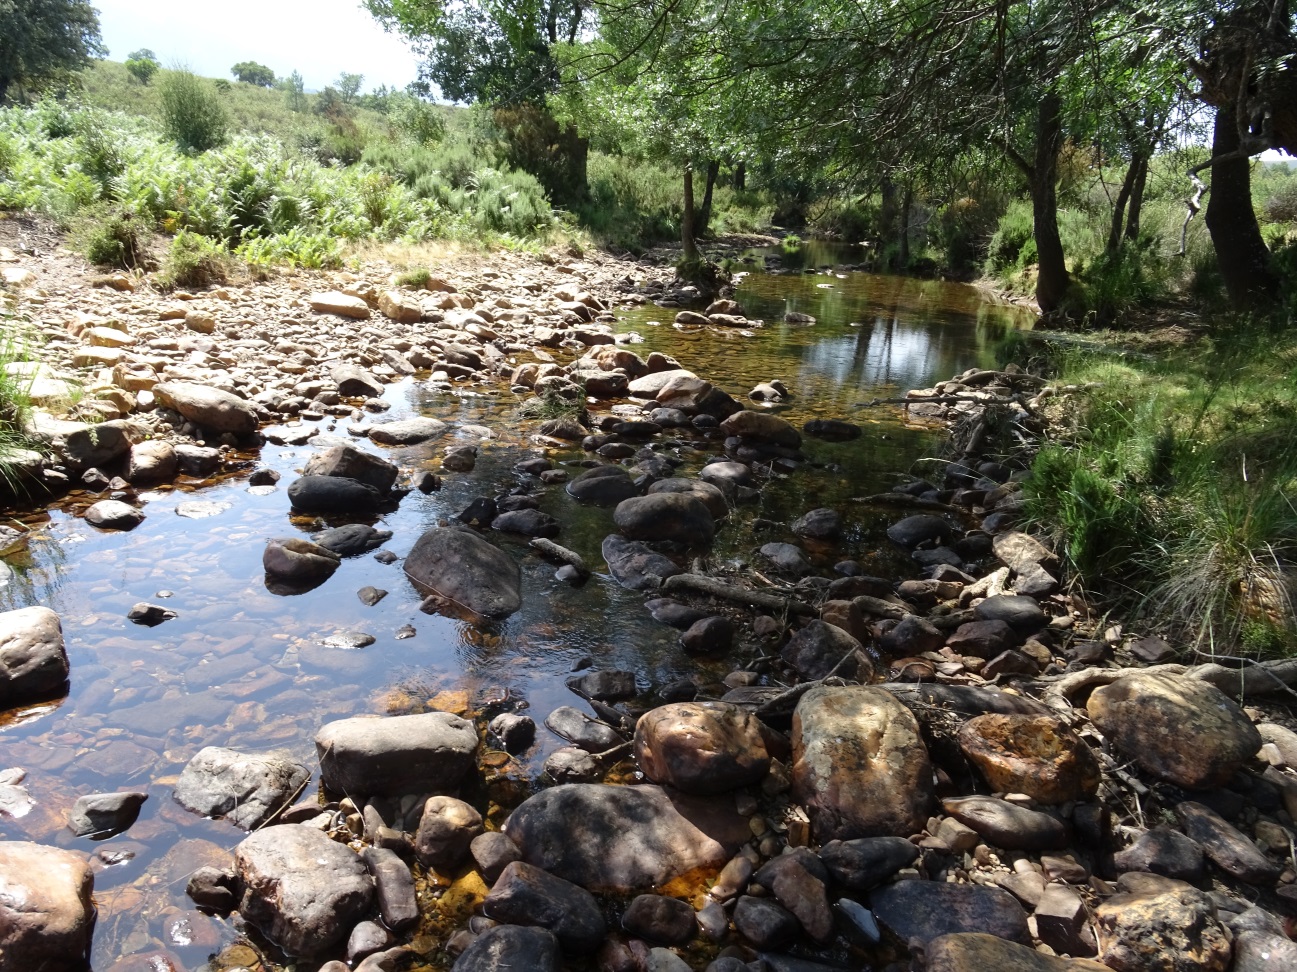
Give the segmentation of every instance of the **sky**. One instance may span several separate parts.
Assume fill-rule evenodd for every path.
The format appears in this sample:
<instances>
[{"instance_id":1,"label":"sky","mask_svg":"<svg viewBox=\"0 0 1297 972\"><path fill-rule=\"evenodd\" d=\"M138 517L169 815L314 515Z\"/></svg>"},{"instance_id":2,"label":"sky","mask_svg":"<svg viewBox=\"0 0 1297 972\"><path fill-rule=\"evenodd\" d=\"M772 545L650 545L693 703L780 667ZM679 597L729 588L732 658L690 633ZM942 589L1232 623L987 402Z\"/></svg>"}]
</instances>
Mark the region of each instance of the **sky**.
<instances>
[{"instance_id":1,"label":"sky","mask_svg":"<svg viewBox=\"0 0 1297 972\"><path fill-rule=\"evenodd\" d=\"M401 88L417 78L418 59L399 36L387 33L357 0L220 0L214 3L191 0L91 0L99 12L102 37L110 60L122 61L139 48L151 49L165 67L183 65L203 76L230 78L230 66L249 59L271 67L279 77L300 70L307 90L315 91L333 83L341 72L364 74L363 91L382 85Z\"/></svg>"}]
</instances>

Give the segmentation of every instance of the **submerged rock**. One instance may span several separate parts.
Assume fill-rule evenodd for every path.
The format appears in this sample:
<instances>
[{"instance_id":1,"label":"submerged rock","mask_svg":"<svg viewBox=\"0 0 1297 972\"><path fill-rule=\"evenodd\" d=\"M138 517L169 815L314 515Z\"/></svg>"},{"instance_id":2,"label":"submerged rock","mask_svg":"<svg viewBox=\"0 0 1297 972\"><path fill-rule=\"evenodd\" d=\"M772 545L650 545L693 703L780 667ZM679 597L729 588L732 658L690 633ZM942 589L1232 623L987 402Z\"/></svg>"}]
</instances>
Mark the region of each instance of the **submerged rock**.
<instances>
[{"instance_id":1,"label":"submerged rock","mask_svg":"<svg viewBox=\"0 0 1297 972\"><path fill-rule=\"evenodd\" d=\"M137 820L142 804L149 798L145 792L118 792L84 795L76 800L68 814L68 828L78 836L89 836L106 837L126 830Z\"/></svg>"},{"instance_id":2,"label":"submerged rock","mask_svg":"<svg viewBox=\"0 0 1297 972\"><path fill-rule=\"evenodd\" d=\"M209 746L199 751L181 772L175 788L175 799L187 809L205 816L224 817L243 829L252 829L264 822L270 815L288 805L311 775L307 769L282 753L245 753L222 747Z\"/></svg>"},{"instance_id":3,"label":"submerged rock","mask_svg":"<svg viewBox=\"0 0 1297 972\"><path fill-rule=\"evenodd\" d=\"M411 550L404 563L405 572L415 581L431 589L441 596L479 615L490 618L503 618L515 613L521 606L521 570L510 556L466 527L445 527L431 529L422 535Z\"/></svg>"},{"instance_id":4,"label":"submerged rock","mask_svg":"<svg viewBox=\"0 0 1297 972\"><path fill-rule=\"evenodd\" d=\"M691 546L705 545L711 541L715 532L715 522L706 505L690 493L656 493L627 499L617 505L614 515L614 523L629 540L652 541L672 541Z\"/></svg>"},{"instance_id":5,"label":"submerged rock","mask_svg":"<svg viewBox=\"0 0 1297 972\"><path fill-rule=\"evenodd\" d=\"M627 540L616 534L611 534L603 540L602 554L610 572L621 586L634 590L653 590L660 586L664 579L682 573L682 569L667 557L652 550L642 543Z\"/></svg>"}]
</instances>

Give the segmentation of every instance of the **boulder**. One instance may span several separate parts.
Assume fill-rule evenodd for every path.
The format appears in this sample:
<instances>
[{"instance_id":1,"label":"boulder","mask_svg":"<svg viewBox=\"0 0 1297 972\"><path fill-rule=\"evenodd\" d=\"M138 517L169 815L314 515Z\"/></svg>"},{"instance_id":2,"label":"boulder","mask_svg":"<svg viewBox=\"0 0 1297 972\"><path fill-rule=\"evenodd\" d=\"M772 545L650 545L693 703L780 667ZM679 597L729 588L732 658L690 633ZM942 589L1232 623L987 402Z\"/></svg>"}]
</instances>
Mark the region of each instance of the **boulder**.
<instances>
[{"instance_id":1,"label":"boulder","mask_svg":"<svg viewBox=\"0 0 1297 972\"><path fill-rule=\"evenodd\" d=\"M961 798L949 798L942 801L945 812L983 837L990 845L1012 850L1050 850L1067 846L1067 831L1061 820L1050 815L988 796L975 795Z\"/></svg>"},{"instance_id":2,"label":"boulder","mask_svg":"<svg viewBox=\"0 0 1297 972\"><path fill-rule=\"evenodd\" d=\"M958 738L960 748L995 792L1025 793L1040 804L1059 804L1087 799L1096 793L1101 777L1098 762L1089 747L1062 721L1050 716L988 714L972 718L959 729Z\"/></svg>"},{"instance_id":3,"label":"boulder","mask_svg":"<svg viewBox=\"0 0 1297 972\"><path fill-rule=\"evenodd\" d=\"M478 739L472 722L447 712L432 712L381 718L354 717L326 723L316 734L315 743L324 787L341 795L399 795L409 793L453 793L475 764Z\"/></svg>"},{"instance_id":4,"label":"boulder","mask_svg":"<svg viewBox=\"0 0 1297 972\"><path fill-rule=\"evenodd\" d=\"M1003 621L1021 635L1029 635L1044 627L1048 619L1040 605L1034 598L1015 594L1000 594L985 599L974 608L974 617L980 621Z\"/></svg>"},{"instance_id":5,"label":"boulder","mask_svg":"<svg viewBox=\"0 0 1297 972\"><path fill-rule=\"evenodd\" d=\"M574 478L566 485L566 491L572 496L582 502L600 506L614 506L638 494L640 488L622 467L614 465L594 467Z\"/></svg>"},{"instance_id":6,"label":"boulder","mask_svg":"<svg viewBox=\"0 0 1297 972\"><path fill-rule=\"evenodd\" d=\"M153 391L157 404L178 412L182 417L206 430L244 436L256 431L259 422L257 413L252 403L231 393L209 386L186 382L163 382L154 386Z\"/></svg>"},{"instance_id":7,"label":"boulder","mask_svg":"<svg viewBox=\"0 0 1297 972\"><path fill-rule=\"evenodd\" d=\"M401 446L418 444L442 435L449 428L444 422L428 417L415 417L376 425L368 429L368 436L373 442L384 445Z\"/></svg>"},{"instance_id":8,"label":"boulder","mask_svg":"<svg viewBox=\"0 0 1297 972\"><path fill-rule=\"evenodd\" d=\"M1227 933L1218 920L1215 905L1208 895L1186 884L1165 890L1115 895L1099 905L1095 911L1100 943L1099 961L1116 972L1224 972L1230 965L1231 947Z\"/></svg>"},{"instance_id":9,"label":"boulder","mask_svg":"<svg viewBox=\"0 0 1297 972\"><path fill-rule=\"evenodd\" d=\"M1202 876L1204 865L1203 848L1196 841L1168 827L1159 826L1141 835L1133 844L1114 855L1114 865L1119 872L1146 872L1184 881L1196 881Z\"/></svg>"},{"instance_id":10,"label":"boulder","mask_svg":"<svg viewBox=\"0 0 1297 972\"><path fill-rule=\"evenodd\" d=\"M59 616L48 607L33 606L0 613L0 710L45 700L66 692L69 675L69 666Z\"/></svg>"},{"instance_id":11,"label":"boulder","mask_svg":"<svg viewBox=\"0 0 1297 972\"><path fill-rule=\"evenodd\" d=\"M521 570L512 558L467 527L451 526L428 530L421 536L405 559L404 570L411 579L450 601L478 615L489 618L505 618L521 608Z\"/></svg>"},{"instance_id":12,"label":"boulder","mask_svg":"<svg viewBox=\"0 0 1297 972\"><path fill-rule=\"evenodd\" d=\"M1232 972L1285 972L1297 968L1297 943L1285 935L1255 930L1246 930L1237 935L1234 944L1234 957Z\"/></svg>"},{"instance_id":13,"label":"boulder","mask_svg":"<svg viewBox=\"0 0 1297 972\"><path fill-rule=\"evenodd\" d=\"M890 693L872 686L819 687L804 694L795 709L792 729L794 794L805 806L818 841L880 836L905 836L922 831L933 801L933 773L915 716Z\"/></svg>"},{"instance_id":14,"label":"boulder","mask_svg":"<svg viewBox=\"0 0 1297 972\"><path fill-rule=\"evenodd\" d=\"M265 828L244 839L235 849L235 864L244 890L239 909L243 917L291 956L321 956L346 939L353 926L369 911L374 897L373 881L358 854L312 827L295 823Z\"/></svg>"},{"instance_id":15,"label":"boulder","mask_svg":"<svg viewBox=\"0 0 1297 972\"><path fill-rule=\"evenodd\" d=\"M75 801L68 815L68 827L76 836L108 837L127 830L137 819L142 805L149 796L144 792L116 792L84 795Z\"/></svg>"},{"instance_id":16,"label":"boulder","mask_svg":"<svg viewBox=\"0 0 1297 972\"><path fill-rule=\"evenodd\" d=\"M680 378L700 380L695 374L685 369L677 368L653 372L635 379L630 383L629 393L633 398L650 399L656 399L664 387L674 380Z\"/></svg>"},{"instance_id":17,"label":"boulder","mask_svg":"<svg viewBox=\"0 0 1297 972\"><path fill-rule=\"evenodd\" d=\"M180 468L176 451L171 443L161 440L150 440L132 445L125 477L132 485L141 486L154 485L174 481Z\"/></svg>"},{"instance_id":18,"label":"boulder","mask_svg":"<svg viewBox=\"0 0 1297 972\"><path fill-rule=\"evenodd\" d=\"M642 772L650 780L688 793L715 794L760 782L768 772L770 761L758 720L744 708L721 702L684 702L662 706L647 712L636 724L634 744L636 758Z\"/></svg>"},{"instance_id":19,"label":"boulder","mask_svg":"<svg viewBox=\"0 0 1297 972\"><path fill-rule=\"evenodd\" d=\"M1233 877L1251 884L1266 885L1273 884L1282 870L1281 865L1271 861L1250 839L1208 807L1190 800L1176 805L1175 812L1186 835L1200 846L1204 854L1219 868Z\"/></svg>"},{"instance_id":20,"label":"boulder","mask_svg":"<svg viewBox=\"0 0 1297 972\"><path fill-rule=\"evenodd\" d=\"M926 972L1031 972L1112 972L1107 966L1093 960L1081 958L1064 958L1039 952L1027 947L981 931L943 935L929 942L926 951Z\"/></svg>"},{"instance_id":21,"label":"boulder","mask_svg":"<svg viewBox=\"0 0 1297 972\"><path fill-rule=\"evenodd\" d=\"M386 317L399 323L409 324L421 322L423 317L422 303L412 295L394 290L389 290L382 293L379 299L379 310Z\"/></svg>"},{"instance_id":22,"label":"boulder","mask_svg":"<svg viewBox=\"0 0 1297 972\"><path fill-rule=\"evenodd\" d=\"M734 413L721 422L720 429L727 436L734 436L762 443L795 449L801 446L801 434L788 422L771 413L744 409Z\"/></svg>"},{"instance_id":23,"label":"boulder","mask_svg":"<svg viewBox=\"0 0 1297 972\"><path fill-rule=\"evenodd\" d=\"M949 523L941 517L930 514L917 514L905 518L889 527L887 531L888 537L898 545L908 550L928 542L946 542L954 533Z\"/></svg>"},{"instance_id":24,"label":"boulder","mask_svg":"<svg viewBox=\"0 0 1297 972\"><path fill-rule=\"evenodd\" d=\"M559 972L560 964L558 939L547 929L515 925L500 925L489 929L473 940L454 963L451 972Z\"/></svg>"},{"instance_id":25,"label":"boulder","mask_svg":"<svg viewBox=\"0 0 1297 972\"><path fill-rule=\"evenodd\" d=\"M421 863L449 875L468 858L471 841L483 833L482 817L470 804L450 796L441 795L429 798L425 803L414 841L415 853Z\"/></svg>"},{"instance_id":26,"label":"boulder","mask_svg":"<svg viewBox=\"0 0 1297 972\"><path fill-rule=\"evenodd\" d=\"M335 290L312 293L308 299L309 306L316 312L333 314L347 318L363 320L370 318L370 307L361 297Z\"/></svg>"},{"instance_id":27,"label":"boulder","mask_svg":"<svg viewBox=\"0 0 1297 972\"><path fill-rule=\"evenodd\" d=\"M745 819L713 801L697 801L681 795L670 795L658 786L638 785L569 784L546 789L528 798L508 817L503 830L517 845L523 861L591 890L625 892L660 886L694 868L722 865L752 834Z\"/></svg>"},{"instance_id":28,"label":"boulder","mask_svg":"<svg viewBox=\"0 0 1297 972\"><path fill-rule=\"evenodd\" d=\"M622 916L622 927L627 933L662 945L681 946L689 944L698 934L698 925L693 909L687 902L657 894L644 894L636 897L631 901Z\"/></svg>"},{"instance_id":29,"label":"boulder","mask_svg":"<svg viewBox=\"0 0 1297 972\"><path fill-rule=\"evenodd\" d=\"M1225 783L1259 750L1262 738L1239 706L1213 685L1183 676L1156 672L1134 672L1092 692L1086 708L1090 718L1119 751L1156 778L1189 789L1208 789Z\"/></svg>"},{"instance_id":30,"label":"boulder","mask_svg":"<svg viewBox=\"0 0 1297 972\"><path fill-rule=\"evenodd\" d=\"M187 809L205 816L225 818L243 829L252 830L291 802L312 774L284 753L245 753L222 747L210 746L199 751L189 762L179 776L174 793L175 799Z\"/></svg>"},{"instance_id":31,"label":"boulder","mask_svg":"<svg viewBox=\"0 0 1297 972\"><path fill-rule=\"evenodd\" d=\"M759 949L778 949L790 944L796 937L799 931L799 924L795 916L779 904L768 899L745 895L736 901L733 918L735 927L741 935Z\"/></svg>"},{"instance_id":32,"label":"boulder","mask_svg":"<svg viewBox=\"0 0 1297 972\"><path fill-rule=\"evenodd\" d=\"M879 922L887 927L903 942L918 941L925 944L944 935L974 932L982 932L1005 940L1027 944L1031 943L1026 914L1016 898L1004 890L976 885L908 879L878 888L869 894L869 904Z\"/></svg>"},{"instance_id":33,"label":"boulder","mask_svg":"<svg viewBox=\"0 0 1297 972\"><path fill-rule=\"evenodd\" d=\"M808 512L793 522L790 528L794 534L804 538L825 541L833 541L841 536L843 528L842 516L836 511L826 508L819 508Z\"/></svg>"},{"instance_id":34,"label":"boulder","mask_svg":"<svg viewBox=\"0 0 1297 972\"><path fill-rule=\"evenodd\" d=\"M38 420L35 433L42 438L53 438L57 450L73 468L78 470L109 465L126 455L139 436L138 426L125 421L109 421L96 424L73 422L57 422L47 423Z\"/></svg>"},{"instance_id":35,"label":"boulder","mask_svg":"<svg viewBox=\"0 0 1297 972\"><path fill-rule=\"evenodd\" d=\"M605 939L607 928L598 903L590 892L570 882L524 862L518 861L508 864L481 905L483 913L494 920L512 924L542 927L553 933L564 952L575 954L589 954L598 949Z\"/></svg>"},{"instance_id":36,"label":"boulder","mask_svg":"<svg viewBox=\"0 0 1297 972\"><path fill-rule=\"evenodd\" d=\"M301 513L340 514L363 514L375 511L383 502L383 495L373 487L352 479L342 477L306 475L299 478L288 486L287 494L294 510Z\"/></svg>"},{"instance_id":37,"label":"boulder","mask_svg":"<svg viewBox=\"0 0 1297 972\"><path fill-rule=\"evenodd\" d=\"M340 555L323 546L297 537L270 540L263 554L263 568L268 576L293 585L316 585L328 579L336 570L340 563Z\"/></svg>"},{"instance_id":38,"label":"boulder","mask_svg":"<svg viewBox=\"0 0 1297 972\"><path fill-rule=\"evenodd\" d=\"M781 652L781 657L806 680L822 679L835 669L842 677L867 679L872 673L872 666L863 645L849 633L836 625L820 620L811 620L791 637ZM843 659L855 652L855 658L844 663Z\"/></svg>"},{"instance_id":39,"label":"boulder","mask_svg":"<svg viewBox=\"0 0 1297 972\"><path fill-rule=\"evenodd\" d=\"M397 466L380 457L364 451L349 443L342 443L312 455L303 469L303 476L336 477L353 480L364 484L382 493L388 492L394 484L399 473Z\"/></svg>"},{"instance_id":40,"label":"boulder","mask_svg":"<svg viewBox=\"0 0 1297 972\"><path fill-rule=\"evenodd\" d=\"M93 874L84 855L25 841L0 841L0 967L17 972L78 972L87 967L96 915L93 899Z\"/></svg>"},{"instance_id":41,"label":"boulder","mask_svg":"<svg viewBox=\"0 0 1297 972\"><path fill-rule=\"evenodd\" d=\"M657 588L664 579L682 573L682 569L667 557L652 550L643 543L627 540L616 534L609 534L602 543L601 552L610 572L621 586L634 590L652 590Z\"/></svg>"},{"instance_id":42,"label":"boulder","mask_svg":"<svg viewBox=\"0 0 1297 972\"><path fill-rule=\"evenodd\" d=\"M124 502L116 500L102 500L90 506L85 513L85 520L92 525L107 530L129 531L139 525L146 517L142 511Z\"/></svg>"},{"instance_id":43,"label":"boulder","mask_svg":"<svg viewBox=\"0 0 1297 972\"><path fill-rule=\"evenodd\" d=\"M561 524L555 517L536 509L519 509L499 514L492 522L492 528L498 531L528 537L538 537L551 538L557 536L561 531Z\"/></svg>"},{"instance_id":44,"label":"boulder","mask_svg":"<svg viewBox=\"0 0 1297 972\"><path fill-rule=\"evenodd\" d=\"M312 542L341 557L357 556L378 548L392 537L392 531L378 530L365 524L353 523L322 531L312 536Z\"/></svg>"},{"instance_id":45,"label":"boulder","mask_svg":"<svg viewBox=\"0 0 1297 972\"><path fill-rule=\"evenodd\" d=\"M959 655L975 657L988 660L1017 647L1022 643L1022 638L1008 623L1002 620L976 621L964 623L946 638L945 645Z\"/></svg>"},{"instance_id":46,"label":"boulder","mask_svg":"<svg viewBox=\"0 0 1297 972\"><path fill-rule=\"evenodd\" d=\"M867 891L888 879L898 871L913 864L919 856L919 848L907 839L900 837L875 837L849 840L833 840L824 845L819 852L819 857L836 881L853 891Z\"/></svg>"},{"instance_id":47,"label":"boulder","mask_svg":"<svg viewBox=\"0 0 1297 972\"><path fill-rule=\"evenodd\" d=\"M706 506L694 496L684 493L659 493L623 500L614 511L614 522L625 537L637 541L672 541L691 546L705 545L711 541L715 532L714 519Z\"/></svg>"},{"instance_id":48,"label":"boulder","mask_svg":"<svg viewBox=\"0 0 1297 972\"><path fill-rule=\"evenodd\" d=\"M648 489L648 494L669 493L689 495L703 503L714 518L719 520L729 513L729 504L723 492L713 484L694 479L678 478L667 478L653 483Z\"/></svg>"}]
</instances>

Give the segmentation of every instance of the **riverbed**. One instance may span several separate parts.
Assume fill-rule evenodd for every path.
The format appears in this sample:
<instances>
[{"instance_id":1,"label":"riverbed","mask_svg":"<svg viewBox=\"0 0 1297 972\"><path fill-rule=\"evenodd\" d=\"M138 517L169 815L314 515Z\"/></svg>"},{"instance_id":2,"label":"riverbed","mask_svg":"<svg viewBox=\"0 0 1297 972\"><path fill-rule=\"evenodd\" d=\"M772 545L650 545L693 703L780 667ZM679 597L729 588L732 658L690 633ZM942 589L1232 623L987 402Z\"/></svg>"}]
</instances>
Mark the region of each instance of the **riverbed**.
<instances>
[{"instance_id":1,"label":"riverbed","mask_svg":"<svg viewBox=\"0 0 1297 972\"><path fill-rule=\"evenodd\" d=\"M654 622L643 608L644 594L622 589L601 569L600 542L613 529L611 510L581 507L559 487L542 487L513 469L517 462L543 453L558 465L588 460L580 448L543 450L532 441L536 423L517 418L519 398L506 386L438 391L415 376L386 387L391 417L421 413L453 424L453 437L480 447L474 472L446 474L443 489L407 495L397 511L369 521L394 534L383 549L403 556L423 531L482 497L528 483L564 528L558 541L580 553L597 573L579 589L555 580L553 566L495 534L522 564L524 606L505 622L487 627L419 611L421 599L399 567L367 555L348 559L326 584L304 595L277 596L265 586L260 558L268 538L309 535L339 521L291 515L284 488L327 437L348 438L346 419L324 418L316 441L299 446L265 445L237 474L140 493L145 522L129 533L97 531L77 515L98 496L74 493L43 514L23 517L31 532L23 546L3 557L10 570L0 596L3 609L43 604L60 613L72 667L71 692L62 702L13 713L0 728L0 768L21 767L32 804L19 817L0 811L0 835L97 852L95 968L165 948L190 969L246 965L234 923L199 916L185 897L185 878L196 866L219 861L245 834L227 822L202 819L178 806L170 796L178 772L201 747L217 744L251 752L277 747L314 766L313 735L322 722L345 716L423 711L430 706L472 713L503 699L524 699L538 722L557 705L583 705L564 685L564 676L583 662L635 671L643 691L689 676L719 680L733 665L688 659L678 648L676 630ZM825 564L851 557L872 573L903 577L906 571L883 540L887 512L850 502L920 473L941 432L908 423L896 409L858 407L872 399L894 397L970 368L996 365L998 347L1014 330L1031 326L1028 312L993 303L971 286L833 269L854 254L808 247L798 255L778 254L785 273L760 271L771 251L753 251L735 297L761 328L687 330L674 325L674 308L618 308L615 328L641 356L661 350L742 400L760 382L779 378L793 395L778 413L797 427L814 418L844 418L864 426L864 436L844 445L807 440L808 466L772 482L727 518L710 553L712 563L733 567L755 563L755 548L770 540L793 540L786 524L808 509L825 506L842 511L848 530L836 547L810 553ZM63 814L79 794L120 789L150 793L139 820L127 833L96 845L67 831ZM559 740L542 731L537 747L510 769L522 781L533 779ZM720 444L683 436L670 450L694 473ZM139 600L163 604L178 616L154 628L132 624L125 614ZM325 645L340 632L359 631L377 639L363 650ZM266 466L282 475L278 487L248 485L248 473ZM355 595L367 585L389 593L371 608ZM813 315L814 325L782 323L789 311Z\"/></svg>"}]
</instances>

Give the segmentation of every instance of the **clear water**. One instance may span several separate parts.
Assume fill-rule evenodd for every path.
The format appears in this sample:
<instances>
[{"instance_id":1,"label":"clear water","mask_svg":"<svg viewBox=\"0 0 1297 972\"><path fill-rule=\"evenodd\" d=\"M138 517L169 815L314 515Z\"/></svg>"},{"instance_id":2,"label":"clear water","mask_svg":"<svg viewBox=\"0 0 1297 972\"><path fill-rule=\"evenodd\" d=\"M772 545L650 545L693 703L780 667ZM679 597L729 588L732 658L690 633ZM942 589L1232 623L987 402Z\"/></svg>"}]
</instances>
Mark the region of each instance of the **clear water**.
<instances>
[{"instance_id":1,"label":"clear water","mask_svg":"<svg viewBox=\"0 0 1297 972\"><path fill-rule=\"evenodd\" d=\"M77 493L44 514L21 516L32 530L24 548L5 557L11 570L0 608L45 604L60 613L72 666L71 693L59 703L0 715L0 767L22 767L34 806L20 818L0 812L0 835L129 858L97 873L96 969L154 969L160 949L179 968L233 967L250 960L232 922L198 916L183 893L188 874L199 865L221 862L243 835L236 827L187 813L170 796L177 774L198 749L211 744L256 751L279 747L314 767L313 733L327 720L363 713L405 713L466 698L473 711L505 691L527 700L538 722L557 704L582 704L562 683L579 659L636 671L644 690L690 674L719 679L731 665L701 665L679 652L675 631L652 621L642 607L645 595L623 590L602 571L579 590L553 580L554 568L503 535L492 536L523 565L524 608L491 629L419 612L420 599L397 564L386 566L367 555L347 560L325 585L302 596L277 597L264 586L260 557L268 538L311 534L329 523L291 515L284 489L317 444L291 448L267 445L240 473L140 494L148 518L132 533L97 532L77 515L96 497ZM750 332L686 332L672 326L675 311L652 307L619 310L617 329L643 338L636 351L662 350L743 400L753 384L779 377L795 396L780 413L796 425L817 417L843 417L865 425L865 436L851 444L806 443L814 466L768 484L760 500L732 514L716 540L714 560L749 563L761 542L793 538L781 529L755 534L753 518L787 522L817 505L840 508L850 528L839 546L814 552L820 562L888 560L880 537L889 514L849 500L884 490L934 446L936 432L906 425L896 410L855 408L855 403L898 395L970 367L993 365L998 343L1030 319L1017 309L991 305L972 287L858 273L755 274L745 277L737 295L750 317L768 321ZM493 495L527 479L512 471L515 462L540 453L507 388L477 385L444 395L408 379L388 389L393 415L420 413L493 430L471 474L448 474L441 492L407 497L397 512L373 520L395 534L385 548L404 556L422 531L481 496ZM78 794L119 789L145 789L151 796L131 831L99 844L70 835L63 816ZM600 542L612 529L611 510L582 508L558 486L543 488L541 506L565 524L560 540L601 571ZM124 615L141 600L165 604L180 616L155 628L135 626ZM559 741L542 730L537 750L502 774L529 781ZM324 647L320 641L343 629L369 632L377 642L361 651ZM392 453L407 467L436 466L444 441ZM263 494L246 485L255 460L284 474L280 489ZM676 451L690 473L718 446L699 440ZM365 607L354 593L368 584L390 592L377 606ZM819 263L856 257L807 247L797 259ZM180 516L176 507L195 500L215 505L204 519ZM781 324L788 309L815 315L813 327ZM346 436L345 424L325 420L322 435ZM587 458L578 450L548 454L558 463ZM404 624L416 628L415 638L395 640ZM425 928L424 947L438 943Z\"/></svg>"}]
</instances>

